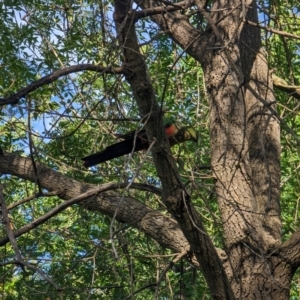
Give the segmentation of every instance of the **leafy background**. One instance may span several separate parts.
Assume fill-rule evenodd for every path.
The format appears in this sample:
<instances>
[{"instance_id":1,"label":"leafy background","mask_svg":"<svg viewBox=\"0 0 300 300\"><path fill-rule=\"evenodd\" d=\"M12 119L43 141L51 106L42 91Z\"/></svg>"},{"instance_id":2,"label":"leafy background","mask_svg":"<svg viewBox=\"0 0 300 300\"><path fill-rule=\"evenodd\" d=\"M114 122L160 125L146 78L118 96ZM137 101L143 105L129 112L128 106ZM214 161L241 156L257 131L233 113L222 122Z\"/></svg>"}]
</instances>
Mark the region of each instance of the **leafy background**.
<instances>
[{"instance_id":1,"label":"leafy background","mask_svg":"<svg viewBox=\"0 0 300 300\"><path fill-rule=\"evenodd\" d=\"M10 263L15 257L12 247L8 244L0 249L0 293L3 299L125 299L132 293L141 289L133 298L138 299L172 299L183 293L187 299L210 299L203 277L183 259L170 268L157 289L155 283L175 255L128 224L122 224L78 206L72 206L39 227L18 238L19 249L26 260L41 269L63 288L59 293L35 272L29 270L23 271L19 266ZM35 160L77 180L98 184L109 182L130 182L135 175L135 181L160 186L150 155L142 162L145 154L141 153L116 159L87 170L82 167L81 158L102 149L115 141L114 133L121 133L141 127L140 117L128 85L121 75L110 75L85 71L63 77L49 85L41 87L14 106L3 106L0 111L0 148L25 156L32 155ZM121 53L117 43L113 19L113 9L110 1L40 1L5 1L0 8L0 26L2 33L0 41L0 93L3 98L13 93L55 70L80 63L98 63L104 66L117 66L122 64ZM169 39L149 18L138 20L136 25L142 52L145 57L157 96L167 116L174 116L184 123L190 123L197 129L200 138L198 144L186 143L172 149L182 177L192 195L193 200L215 245L223 246L221 221L219 217L214 191L214 182L210 172L206 167L210 162L208 105L201 68L197 63ZM285 239L299 227L300 175L300 159L295 137L286 131L286 127L293 130L295 136L300 134L299 100L276 90L279 112L286 125L282 129L282 206L283 238ZM294 85L300 85L300 40L291 39L262 30L262 39L270 67L279 76ZM259 1L261 25L287 32L300 36L299 1L279 1ZM63 201L56 196L40 196L10 209L11 224L15 229L31 222ZM11 176L2 175L1 182L4 186L5 200L8 206L39 192L38 186L22 179ZM158 196L135 190L119 190L120 196L126 193L160 212L168 214ZM205 22L191 10L184 12L195 26L205 28ZM291 300L300 298L297 273L291 290ZM110 232L111 228L115 233L112 240ZM7 235L2 227L2 236Z\"/></svg>"}]
</instances>

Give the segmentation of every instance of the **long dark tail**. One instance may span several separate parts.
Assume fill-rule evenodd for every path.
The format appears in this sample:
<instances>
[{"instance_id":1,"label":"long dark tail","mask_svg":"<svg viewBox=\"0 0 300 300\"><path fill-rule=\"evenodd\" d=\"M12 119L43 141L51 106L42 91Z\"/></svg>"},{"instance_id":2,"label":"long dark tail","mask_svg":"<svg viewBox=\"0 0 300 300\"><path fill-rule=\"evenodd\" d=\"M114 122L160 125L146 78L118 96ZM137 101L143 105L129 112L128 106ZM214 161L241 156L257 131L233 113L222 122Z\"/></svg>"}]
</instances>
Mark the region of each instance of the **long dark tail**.
<instances>
[{"instance_id":1,"label":"long dark tail","mask_svg":"<svg viewBox=\"0 0 300 300\"><path fill-rule=\"evenodd\" d=\"M102 151L83 158L82 159L84 162L84 166L88 168L111 159L119 157L132 152L133 148L134 147L134 152L142 150L146 148L147 148L145 144L141 142L141 141L138 137L135 142L135 148L134 145L133 146L134 139L128 139L112 145L107 147L107 148Z\"/></svg>"}]
</instances>

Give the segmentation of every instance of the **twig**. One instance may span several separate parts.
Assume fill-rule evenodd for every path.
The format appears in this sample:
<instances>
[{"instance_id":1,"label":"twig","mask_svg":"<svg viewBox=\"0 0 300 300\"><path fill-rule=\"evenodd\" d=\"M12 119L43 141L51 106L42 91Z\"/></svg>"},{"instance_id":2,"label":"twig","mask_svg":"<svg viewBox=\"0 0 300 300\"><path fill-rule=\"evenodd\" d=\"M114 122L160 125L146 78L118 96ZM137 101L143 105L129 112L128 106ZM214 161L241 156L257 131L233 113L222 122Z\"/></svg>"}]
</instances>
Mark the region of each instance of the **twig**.
<instances>
[{"instance_id":1,"label":"twig","mask_svg":"<svg viewBox=\"0 0 300 300\"><path fill-rule=\"evenodd\" d=\"M246 85L245 83L246 88L261 102L266 106L271 114L282 124L284 129L293 136L298 146L300 145L300 140L296 134L287 124L277 113L276 110L271 107L272 104L274 104L273 102L271 103L267 102L247 83Z\"/></svg>"},{"instance_id":2,"label":"twig","mask_svg":"<svg viewBox=\"0 0 300 300\"><path fill-rule=\"evenodd\" d=\"M158 287L163 279L168 270L170 270L174 264L180 260L183 257L187 255L187 251L182 251L184 252L179 253L169 264L162 273L159 278L157 282L148 284L149 285L144 286L141 288L130 294L125 300L130 299L135 295L140 292L148 288L156 286L156 292L158 288Z\"/></svg>"},{"instance_id":3,"label":"twig","mask_svg":"<svg viewBox=\"0 0 300 300\"><path fill-rule=\"evenodd\" d=\"M261 29L270 32L286 37L292 38L295 39L300 39L300 36L298 35L292 34L287 32L274 29L273 29L269 27L260 25L254 22L248 20L244 20L242 21L250 25Z\"/></svg>"},{"instance_id":4,"label":"twig","mask_svg":"<svg viewBox=\"0 0 300 300\"><path fill-rule=\"evenodd\" d=\"M146 158L148 153L150 152L156 141L156 139L154 139L147 150L144 156L140 165L136 171L130 183L128 184L127 185L123 193L121 198L118 203L118 205L115 211L112 219L110 225L110 239L112 243L112 247L116 258L118 258L117 252L114 246L113 239L114 233L113 228L113 224L118 212L118 209L123 200L125 195L125 191L129 189L134 183L135 178L137 177L140 169L144 162ZM135 143L136 137L136 135L135 134L134 143ZM133 145L133 149L135 148L135 144Z\"/></svg>"},{"instance_id":5,"label":"twig","mask_svg":"<svg viewBox=\"0 0 300 300\"><path fill-rule=\"evenodd\" d=\"M42 197L47 197L56 196L58 193L58 191L51 191L53 192L45 193L41 193L39 192L25 198L19 201L15 202L7 207L8 210L10 210L20 205L30 201L37 198Z\"/></svg>"},{"instance_id":6,"label":"twig","mask_svg":"<svg viewBox=\"0 0 300 300\"><path fill-rule=\"evenodd\" d=\"M171 261L169 262L168 266L164 269L159 278L156 284L156 290L155 294L157 299L158 299L158 295L159 289L160 284L168 271L173 267L176 262L177 262L182 258L187 255L187 251L183 251L178 255Z\"/></svg>"},{"instance_id":7,"label":"twig","mask_svg":"<svg viewBox=\"0 0 300 300\"><path fill-rule=\"evenodd\" d=\"M10 226L10 219L8 215L8 212L6 204L4 200L3 193L3 187L0 183L0 201L2 213L2 217L4 225L5 226L8 237L9 240L15 253L17 261L21 264L23 261L21 254L19 249L14 235L12 230Z\"/></svg>"},{"instance_id":8,"label":"twig","mask_svg":"<svg viewBox=\"0 0 300 300\"><path fill-rule=\"evenodd\" d=\"M53 285L56 290L61 290L61 288L49 277L39 268L38 268L27 262L23 260L22 256L17 244L16 237L10 227L8 213L5 201L4 200L3 194L2 192L3 188L1 184L0 185L0 202L2 210L3 223L5 224L5 225L9 240L15 253L16 257L16 261L12 262L17 265L21 266L24 272L25 272L24 266L35 271L40 274L41 277L52 285Z\"/></svg>"},{"instance_id":9,"label":"twig","mask_svg":"<svg viewBox=\"0 0 300 300\"><path fill-rule=\"evenodd\" d=\"M29 130L28 133L28 137L30 153L30 157L32 162L32 164L36 177L36 183L38 187L38 190L41 195L42 192L42 188L40 183L39 176L36 165L33 148L35 148L34 145L34 143L31 135L31 131ZM31 128L31 115L29 112L28 117L28 124L27 124L29 129ZM30 111L31 105L31 98L29 97L28 101L27 106L28 104L28 111Z\"/></svg>"},{"instance_id":10,"label":"twig","mask_svg":"<svg viewBox=\"0 0 300 300\"><path fill-rule=\"evenodd\" d=\"M186 194L185 190L182 190L182 197L184 204L186 210L190 220L192 224L201 234L206 235L208 234L202 230L198 227L194 221L191 210L190 209L187 204L185 196Z\"/></svg>"}]
</instances>

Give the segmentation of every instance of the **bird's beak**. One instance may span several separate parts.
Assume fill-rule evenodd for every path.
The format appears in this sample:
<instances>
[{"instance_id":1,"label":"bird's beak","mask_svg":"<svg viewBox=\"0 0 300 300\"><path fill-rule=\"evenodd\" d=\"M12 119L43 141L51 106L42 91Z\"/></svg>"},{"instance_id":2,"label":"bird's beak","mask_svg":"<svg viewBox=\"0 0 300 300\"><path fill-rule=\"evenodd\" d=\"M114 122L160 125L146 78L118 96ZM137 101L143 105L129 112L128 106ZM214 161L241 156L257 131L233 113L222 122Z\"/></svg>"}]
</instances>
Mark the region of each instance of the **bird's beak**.
<instances>
[{"instance_id":1,"label":"bird's beak","mask_svg":"<svg viewBox=\"0 0 300 300\"><path fill-rule=\"evenodd\" d=\"M191 140L197 143L198 139L198 135L196 131L192 128L189 128L188 131L190 135L190 140Z\"/></svg>"}]
</instances>

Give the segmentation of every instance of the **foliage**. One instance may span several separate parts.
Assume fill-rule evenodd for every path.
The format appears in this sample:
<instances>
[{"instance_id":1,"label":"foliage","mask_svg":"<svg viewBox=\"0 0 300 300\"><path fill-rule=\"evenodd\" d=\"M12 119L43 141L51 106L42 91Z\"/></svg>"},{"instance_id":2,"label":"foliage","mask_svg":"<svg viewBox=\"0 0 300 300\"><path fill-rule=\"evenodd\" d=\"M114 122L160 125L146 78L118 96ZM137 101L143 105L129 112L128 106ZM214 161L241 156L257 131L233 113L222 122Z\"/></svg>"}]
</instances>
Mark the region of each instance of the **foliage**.
<instances>
[{"instance_id":1,"label":"foliage","mask_svg":"<svg viewBox=\"0 0 300 300\"><path fill-rule=\"evenodd\" d=\"M80 206L72 206L55 216L45 223L17 239L19 249L26 260L40 269L63 288L57 292L50 283L44 280L35 272L10 263L16 255L10 244L1 248L0 255L2 264L0 274L1 282L0 291L3 299L90 299L124 299L141 288L133 299L149 299L156 295L158 299L173 299L182 292L189 299L210 299L202 274L184 260L180 260L166 274L158 288L154 285L175 254L161 246L128 224L122 224L98 213L88 211ZM14 106L3 106L0 112L1 149L27 156L77 180L95 184L110 182L130 182L134 177L137 182L161 187L150 154L145 159L145 152L119 158L86 170L82 166L80 158L102 149L115 141L114 133L122 133L143 127L133 95L123 76L85 71L68 75L38 89ZM121 53L117 43L113 19L113 5L108 1L9 1L0 8L0 26L4 33L0 41L1 48L0 88L1 96L6 97L55 70L81 63L99 63L104 66L117 66L122 64ZM208 105L202 71L198 62L189 56L154 25L149 18L142 18L136 24L139 40L158 99L167 116L175 116L183 122L192 124L200 132L198 145L188 143L177 146L172 149L182 180L186 185L209 233L216 246L223 246L222 225L215 199L214 180L206 166L210 164ZM285 240L299 227L300 160L294 136L285 132L286 127L292 129L296 136L300 136L299 100L276 91L280 116L285 123L282 129L282 206L283 234ZM276 74L296 85L300 85L299 58L299 42L262 30L262 38L271 68L276 68ZM297 1L278 1L272 2L260 1L260 13L262 25L300 35L299 5ZM62 201L58 196L41 196L9 210L14 228L20 228L43 215ZM3 175L1 181L7 206L39 192L39 186L17 177ZM147 192L132 190L119 190L120 197L124 193L167 215L167 210L158 197ZM297 277L293 285L292 296L296 299L299 295ZM203 26L192 11L184 12L195 22ZM6 236L3 226L1 235ZM146 289L141 289L150 284L154 284Z\"/></svg>"}]
</instances>

